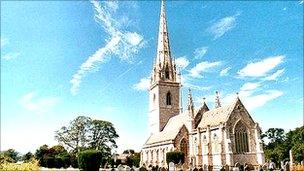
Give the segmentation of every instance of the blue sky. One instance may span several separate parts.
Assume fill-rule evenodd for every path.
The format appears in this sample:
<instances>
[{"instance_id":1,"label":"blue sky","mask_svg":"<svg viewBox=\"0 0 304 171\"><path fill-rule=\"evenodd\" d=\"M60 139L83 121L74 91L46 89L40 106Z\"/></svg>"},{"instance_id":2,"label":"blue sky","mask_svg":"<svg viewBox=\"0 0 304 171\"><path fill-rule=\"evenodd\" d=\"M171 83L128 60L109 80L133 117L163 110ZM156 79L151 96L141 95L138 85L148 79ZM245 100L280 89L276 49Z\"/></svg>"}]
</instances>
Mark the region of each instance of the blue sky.
<instances>
[{"instance_id":1,"label":"blue sky","mask_svg":"<svg viewBox=\"0 0 304 171\"><path fill-rule=\"evenodd\" d=\"M47 2L37 1L30 2L8 1L1 1L1 151L12 147L23 153L33 151L43 144L55 145L54 131L67 124L78 115L85 115L97 119L103 119L113 122L120 136L118 153L127 148L138 150L147 138L148 117L148 80L152 67L152 62L156 55L156 47L160 7L160 2L154 1L99 2L69 1L59 2L51 1ZM183 100L185 108L187 89L192 88L196 107L200 107L203 97L207 98L209 107L213 108L214 92L219 89L223 105L232 101L237 91L256 122L258 122L264 131L271 127L280 127L288 130L302 125L303 121L303 1L275 2L229 2L167 1L166 6L167 18L172 55L182 69L183 79Z\"/></svg>"}]
</instances>

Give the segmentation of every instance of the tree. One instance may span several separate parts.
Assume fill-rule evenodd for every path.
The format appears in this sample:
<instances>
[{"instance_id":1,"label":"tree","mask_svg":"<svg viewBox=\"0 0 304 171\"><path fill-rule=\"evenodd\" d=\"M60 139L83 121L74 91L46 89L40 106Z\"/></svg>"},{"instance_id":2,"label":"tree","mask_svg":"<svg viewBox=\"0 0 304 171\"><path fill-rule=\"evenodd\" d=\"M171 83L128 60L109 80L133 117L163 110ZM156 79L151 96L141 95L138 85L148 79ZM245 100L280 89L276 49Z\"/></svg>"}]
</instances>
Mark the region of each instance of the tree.
<instances>
[{"instance_id":1,"label":"tree","mask_svg":"<svg viewBox=\"0 0 304 171\"><path fill-rule=\"evenodd\" d=\"M268 144L264 144L264 150L265 156L267 160L271 160L271 159L278 164L279 164L280 161L289 160L289 150L292 150L295 162L299 162L303 160L304 158L304 144L303 146L304 138L304 126L301 127L296 129L285 134L283 129L279 128L271 128L264 133L262 137L270 140Z\"/></svg>"},{"instance_id":2,"label":"tree","mask_svg":"<svg viewBox=\"0 0 304 171\"><path fill-rule=\"evenodd\" d=\"M138 167L139 167L140 161L140 153L135 153L133 150L133 154L132 154L126 158L126 164L131 167L133 166Z\"/></svg>"},{"instance_id":3,"label":"tree","mask_svg":"<svg viewBox=\"0 0 304 171\"><path fill-rule=\"evenodd\" d=\"M3 152L3 156L7 157L12 159L13 162L17 162L20 158L20 154L16 151L13 149L8 149L8 150Z\"/></svg>"},{"instance_id":4,"label":"tree","mask_svg":"<svg viewBox=\"0 0 304 171\"><path fill-rule=\"evenodd\" d=\"M136 152L132 149L127 149L129 150L125 150L124 149L123 154L134 154Z\"/></svg>"},{"instance_id":5,"label":"tree","mask_svg":"<svg viewBox=\"0 0 304 171\"><path fill-rule=\"evenodd\" d=\"M115 140L119 137L112 123L107 121L99 120L93 120L92 122L91 133L92 133L90 145L91 148L101 151L104 157L110 157L111 155L111 149L113 148L117 148L116 142Z\"/></svg>"},{"instance_id":6,"label":"tree","mask_svg":"<svg viewBox=\"0 0 304 171\"><path fill-rule=\"evenodd\" d=\"M116 139L119 137L112 123L107 121L97 120L92 120L91 118L83 116L79 116L71 122L68 127L63 126L60 130L56 131L56 138L58 142L63 144L70 149L73 153L79 152L82 150L93 149L101 151L104 159L110 158L112 149L117 147L116 143Z\"/></svg>"},{"instance_id":7,"label":"tree","mask_svg":"<svg viewBox=\"0 0 304 171\"><path fill-rule=\"evenodd\" d=\"M43 167L55 168L59 168L63 167L65 168L69 167L71 163L71 159L70 155L64 147L60 145L56 145L50 148L46 145L44 145L37 149L35 155L39 162L39 165Z\"/></svg>"},{"instance_id":8,"label":"tree","mask_svg":"<svg viewBox=\"0 0 304 171\"><path fill-rule=\"evenodd\" d=\"M30 152L26 153L22 158L22 160L26 162L30 161L30 159L31 159L35 156Z\"/></svg>"},{"instance_id":9,"label":"tree","mask_svg":"<svg viewBox=\"0 0 304 171\"><path fill-rule=\"evenodd\" d=\"M59 130L55 132L55 138L59 143L63 143L65 145L73 151L79 151L79 148L84 147L90 142L89 140L88 133L90 130L91 122L92 122L90 118L88 117L82 116L78 116L78 117L69 123L71 124L67 127L64 126Z\"/></svg>"},{"instance_id":10,"label":"tree","mask_svg":"<svg viewBox=\"0 0 304 171\"><path fill-rule=\"evenodd\" d=\"M283 141L283 140L285 137L285 133L283 129L281 128L271 128L267 130L262 136L262 138L267 137L270 141L271 143L276 142Z\"/></svg>"},{"instance_id":11,"label":"tree","mask_svg":"<svg viewBox=\"0 0 304 171\"><path fill-rule=\"evenodd\" d=\"M173 162L175 164L181 163L182 165L184 162L184 153L182 152L176 151L172 151L174 152L167 152L166 155L166 159L167 163Z\"/></svg>"},{"instance_id":12,"label":"tree","mask_svg":"<svg viewBox=\"0 0 304 171\"><path fill-rule=\"evenodd\" d=\"M83 169L85 171L97 171L99 170L102 159L102 153L100 151L94 150L86 150L79 153L78 158L79 168Z\"/></svg>"}]
</instances>

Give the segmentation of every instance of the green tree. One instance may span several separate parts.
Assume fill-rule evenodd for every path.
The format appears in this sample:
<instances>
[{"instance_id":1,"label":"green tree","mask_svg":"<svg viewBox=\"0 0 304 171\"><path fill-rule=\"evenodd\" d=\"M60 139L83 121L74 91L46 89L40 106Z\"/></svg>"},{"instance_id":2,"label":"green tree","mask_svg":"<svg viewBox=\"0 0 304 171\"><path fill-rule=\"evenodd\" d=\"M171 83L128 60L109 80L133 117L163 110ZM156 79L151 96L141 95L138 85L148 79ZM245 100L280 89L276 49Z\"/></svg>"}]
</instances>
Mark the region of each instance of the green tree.
<instances>
[{"instance_id":1,"label":"green tree","mask_svg":"<svg viewBox=\"0 0 304 171\"><path fill-rule=\"evenodd\" d=\"M99 120L93 120L88 117L80 116L70 122L69 126L65 127L65 126L60 129L56 133L55 137L59 143L63 144L71 150L71 152L76 154L82 150L93 149L97 150L101 152L105 161L111 157L111 153L112 149L117 148L116 139L119 137L112 123L107 121Z\"/></svg>"},{"instance_id":2,"label":"green tree","mask_svg":"<svg viewBox=\"0 0 304 171\"><path fill-rule=\"evenodd\" d=\"M8 149L7 151L1 152L4 154L2 155L8 158L11 158L13 162L16 162L21 158L19 153L13 149Z\"/></svg>"},{"instance_id":3,"label":"green tree","mask_svg":"<svg viewBox=\"0 0 304 171\"><path fill-rule=\"evenodd\" d=\"M86 150L79 153L78 158L79 168L83 169L83 171L97 171L99 170L102 159L102 153L100 151L94 150Z\"/></svg>"},{"instance_id":4,"label":"green tree","mask_svg":"<svg viewBox=\"0 0 304 171\"><path fill-rule=\"evenodd\" d=\"M91 140L90 144L89 144L91 148L101 151L103 155L103 157L107 157L105 158L111 157L111 149L116 148L117 148L116 141L117 138L119 137L112 123L107 121L99 120L94 120L92 121L91 132Z\"/></svg>"},{"instance_id":5,"label":"green tree","mask_svg":"<svg viewBox=\"0 0 304 171\"><path fill-rule=\"evenodd\" d=\"M173 162L175 164L179 164L179 163L183 164L184 162L184 153L182 152L176 151L172 151L174 152L167 152L166 155L166 159L167 163Z\"/></svg>"},{"instance_id":6,"label":"green tree","mask_svg":"<svg viewBox=\"0 0 304 171\"><path fill-rule=\"evenodd\" d=\"M66 146L73 151L79 152L81 147L82 148L87 146L90 141L88 136L89 136L88 132L90 132L91 126L92 121L91 118L83 116L78 116L77 118L71 121L69 126L67 127L64 126L59 130L55 132L55 138L59 143L63 143Z\"/></svg>"},{"instance_id":7,"label":"green tree","mask_svg":"<svg viewBox=\"0 0 304 171\"><path fill-rule=\"evenodd\" d=\"M135 153L133 150L133 154L132 154L126 158L126 164L131 167L133 166L138 167L139 167L140 161L140 153Z\"/></svg>"},{"instance_id":8,"label":"green tree","mask_svg":"<svg viewBox=\"0 0 304 171\"><path fill-rule=\"evenodd\" d=\"M26 153L24 156L23 154L22 160L26 162L30 161L30 159L34 158L34 155L30 152Z\"/></svg>"},{"instance_id":9,"label":"green tree","mask_svg":"<svg viewBox=\"0 0 304 171\"><path fill-rule=\"evenodd\" d=\"M271 160L271 159L278 164L281 161L288 160L289 158L289 150L292 150L294 159L297 162L301 162L304 158L304 126L297 128L296 129L285 134L283 129L279 128L271 128L265 132L262 136L264 139L266 138L270 140L268 144L264 144L264 151L266 159L267 160Z\"/></svg>"},{"instance_id":10,"label":"green tree","mask_svg":"<svg viewBox=\"0 0 304 171\"><path fill-rule=\"evenodd\" d=\"M56 168L60 168L62 167L66 168L70 166L71 164L71 159L70 155L66 149L62 146L60 145L56 145L50 148L46 145L44 145L37 149L35 155L39 162L39 165L43 167Z\"/></svg>"},{"instance_id":11,"label":"green tree","mask_svg":"<svg viewBox=\"0 0 304 171\"><path fill-rule=\"evenodd\" d=\"M44 156L48 154L49 147L47 146L49 145L44 145L40 146L36 151L35 154L36 159L39 161L39 165L45 167L46 165L46 163L44 159Z\"/></svg>"}]
</instances>

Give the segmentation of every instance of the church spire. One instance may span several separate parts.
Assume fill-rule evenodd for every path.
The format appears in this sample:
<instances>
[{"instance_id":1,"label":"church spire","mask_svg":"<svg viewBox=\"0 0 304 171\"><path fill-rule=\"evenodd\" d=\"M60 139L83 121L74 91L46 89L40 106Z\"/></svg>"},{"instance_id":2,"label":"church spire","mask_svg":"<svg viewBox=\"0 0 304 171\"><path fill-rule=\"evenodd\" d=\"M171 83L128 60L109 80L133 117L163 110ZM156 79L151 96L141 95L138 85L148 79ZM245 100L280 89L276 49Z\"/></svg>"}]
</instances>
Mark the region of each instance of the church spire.
<instances>
[{"instance_id":1,"label":"church spire","mask_svg":"<svg viewBox=\"0 0 304 171\"><path fill-rule=\"evenodd\" d=\"M166 14L165 9L165 5L164 1L161 1L161 9L160 14L159 29L158 36L157 53L155 63L153 70L153 78L155 79L152 79L153 82L161 80L164 81L174 82L178 81L176 79L177 75L175 62L172 60L169 41L169 37L167 25Z\"/></svg>"},{"instance_id":2,"label":"church spire","mask_svg":"<svg viewBox=\"0 0 304 171\"><path fill-rule=\"evenodd\" d=\"M159 28L158 39L157 56L157 61L161 63L162 64L164 64L164 62L170 62L171 64L171 53L170 49L168 32L167 25L165 9L165 6L164 1L161 1L161 8L160 17Z\"/></svg>"}]
</instances>

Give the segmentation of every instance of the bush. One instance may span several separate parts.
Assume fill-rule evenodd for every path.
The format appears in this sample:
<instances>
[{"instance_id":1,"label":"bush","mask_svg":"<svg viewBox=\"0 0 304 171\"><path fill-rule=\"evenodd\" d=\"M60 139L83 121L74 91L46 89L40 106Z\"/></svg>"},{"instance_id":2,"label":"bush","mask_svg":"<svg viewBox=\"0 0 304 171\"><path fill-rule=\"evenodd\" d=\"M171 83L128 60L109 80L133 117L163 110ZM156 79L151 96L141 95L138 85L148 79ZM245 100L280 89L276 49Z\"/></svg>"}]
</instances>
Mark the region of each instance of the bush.
<instances>
[{"instance_id":1,"label":"bush","mask_svg":"<svg viewBox=\"0 0 304 171\"><path fill-rule=\"evenodd\" d=\"M184 154L183 152L173 151L175 152L170 152L166 153L166 159L167 163L174 162L172 163L177 164L181 162L182 165L184 162Z\"/></svg>"},{"instance_id":2,"label":"bush","mask_svg":"<svg viewBox=\"0 0 304 171\"><path fill-rule=\"evenodd\" d=\"M33 171L40 170L38 163L39 162L35 159L30 159L28 163L24 163L20 164L10 163L6 161L0 165L0 170L4 170L11 171L11 170L18 171Z\"/></svg>"},{"instance_id":3,"label":"bush","mask_svg":"<svg viewBox=\"0 0 304 171\"><path fill-rule=\"evenodd\" d=\"M70 165L74 168L78 168L78 160L76 156L76 154L71 154L70 159Z\"/></svg>"},{"instance_id":4,"label":"bush","mask_svg":"<svg viewBox=\"0 0 304 171\"><path fill-rule=\"evenodd\" d=\"M78 156L78 162L79 168L83 169L85 171L97 171L99 170L102 159L102 153L100 151L92 150L86 150L81 152L80 152Z\"/></svg>"}]
</instances>

